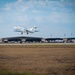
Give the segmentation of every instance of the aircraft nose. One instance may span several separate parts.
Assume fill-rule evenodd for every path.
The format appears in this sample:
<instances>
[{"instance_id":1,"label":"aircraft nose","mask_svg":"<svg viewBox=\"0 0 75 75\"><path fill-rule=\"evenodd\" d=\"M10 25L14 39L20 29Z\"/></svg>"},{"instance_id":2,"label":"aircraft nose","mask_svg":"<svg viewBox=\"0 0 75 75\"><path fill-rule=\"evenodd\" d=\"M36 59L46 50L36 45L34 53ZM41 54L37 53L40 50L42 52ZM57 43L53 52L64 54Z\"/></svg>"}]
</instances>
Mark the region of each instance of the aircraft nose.
<instances>
[{"instance_id":1,"label":"aircraft nose","mask_svg":"<svg viewBox=\"0 0 75 75\"><path fill-rule=\"evenodd\" d=\"M16 29L18 27L13 27Z\"/></svg>"}]
</instances>

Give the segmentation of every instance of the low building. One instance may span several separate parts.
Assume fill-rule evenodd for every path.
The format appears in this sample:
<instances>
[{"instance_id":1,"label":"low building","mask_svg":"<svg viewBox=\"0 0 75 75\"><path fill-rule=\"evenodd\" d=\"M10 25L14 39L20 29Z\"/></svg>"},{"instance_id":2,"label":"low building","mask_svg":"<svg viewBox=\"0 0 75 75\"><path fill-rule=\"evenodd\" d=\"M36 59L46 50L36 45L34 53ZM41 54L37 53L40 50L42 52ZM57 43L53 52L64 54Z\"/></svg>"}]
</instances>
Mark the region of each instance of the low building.
<instances>
[{"instance_id":1,"label":"low building","mask_svg":"<svg viewBox=\"0 0 75 75\"><path fill-rule=\"evenodd\" d=\"M5 43L39 43L37 42L46 43L75 43L75 38L49 38L35 37L31 37L21 36L19 37L9 37L0 39L0 42Z\"/></svg>"},{"instance_id":2,"label":"low building","mask_svg":"<svg viewBox=\"0 0 75 75\"><path fill-rule=\"evenodd\" d=\"M20 43L33 42L41 42L41 39L43 38L37 37L27 37L24 36L20 37L12 37L2 38L2 42L5 43L16 43L14 42Z\"/></svg>"}]
</instances>

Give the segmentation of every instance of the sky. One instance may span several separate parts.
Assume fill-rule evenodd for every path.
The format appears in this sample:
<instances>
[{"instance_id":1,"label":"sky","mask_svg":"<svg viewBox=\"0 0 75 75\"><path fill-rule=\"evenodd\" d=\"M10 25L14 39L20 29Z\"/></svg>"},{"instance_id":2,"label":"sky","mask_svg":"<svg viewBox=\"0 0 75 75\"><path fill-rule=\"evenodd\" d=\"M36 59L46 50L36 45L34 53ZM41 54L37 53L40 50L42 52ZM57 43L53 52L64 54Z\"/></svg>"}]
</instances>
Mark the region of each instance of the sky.
<instances>
[{"instance_id":1,"label":"sky","mask_svg":"<svg viewBox=\"0 0 75 75\"><path fill-rule=\"evenodd\" d=\"M34 37L38 37L51 38L49 37L56 38L71 37L75 37L75 0L0 0L0 38L9 37L24 36ZM22 35L21 33L15 32L14 31L14 26L21 26L29 29L30 28L34 26L37 26L39 31L39 32L31 34L29 34L27 35L26 33Z\"/></svg>"}]
</instances>

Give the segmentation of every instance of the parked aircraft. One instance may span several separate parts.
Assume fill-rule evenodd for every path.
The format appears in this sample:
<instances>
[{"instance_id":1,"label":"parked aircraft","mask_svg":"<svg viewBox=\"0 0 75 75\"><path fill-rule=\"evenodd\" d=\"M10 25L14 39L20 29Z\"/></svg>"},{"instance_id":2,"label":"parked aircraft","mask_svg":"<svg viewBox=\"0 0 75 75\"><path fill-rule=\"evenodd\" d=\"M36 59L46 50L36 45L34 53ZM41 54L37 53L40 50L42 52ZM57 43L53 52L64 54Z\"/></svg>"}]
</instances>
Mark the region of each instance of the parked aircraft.
<instances>
[{"instance_id":1,"label":"parked aircraft","mask_svg":"<svg viewBox=\"0 0 75 75\"><path fill-rule=\"evenodd\" d=\"M21 34L25 33L29 34L30 33L38 32L38 30L35 30L38 28L35 26L29 29L26 29L22 27L18 26L15 26L17 27L13 27L15 28L15 32L21 32Z\"/></svg>"}]
</instances>

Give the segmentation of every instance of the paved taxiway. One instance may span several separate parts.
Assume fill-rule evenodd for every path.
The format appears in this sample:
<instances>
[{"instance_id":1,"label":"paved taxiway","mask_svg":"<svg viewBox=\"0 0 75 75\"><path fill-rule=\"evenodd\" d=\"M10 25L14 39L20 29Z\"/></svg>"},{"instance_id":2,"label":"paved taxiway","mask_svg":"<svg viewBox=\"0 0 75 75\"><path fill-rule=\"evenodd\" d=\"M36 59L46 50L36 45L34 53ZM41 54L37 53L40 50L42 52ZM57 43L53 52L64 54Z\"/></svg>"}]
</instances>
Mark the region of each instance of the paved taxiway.
<instances>
[{"instance_id":1,"label":"paved taxiway","mask_svg":"<svg viewBox=\"0 0 75 75\"><path fill-rule=\"evenodd\" d=\"M0 43L0 45L75 45L75 43Z\"/></svg>"}]
</instances>

